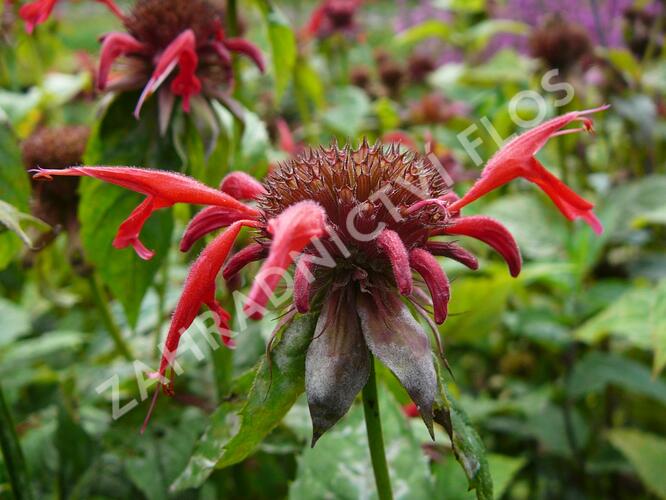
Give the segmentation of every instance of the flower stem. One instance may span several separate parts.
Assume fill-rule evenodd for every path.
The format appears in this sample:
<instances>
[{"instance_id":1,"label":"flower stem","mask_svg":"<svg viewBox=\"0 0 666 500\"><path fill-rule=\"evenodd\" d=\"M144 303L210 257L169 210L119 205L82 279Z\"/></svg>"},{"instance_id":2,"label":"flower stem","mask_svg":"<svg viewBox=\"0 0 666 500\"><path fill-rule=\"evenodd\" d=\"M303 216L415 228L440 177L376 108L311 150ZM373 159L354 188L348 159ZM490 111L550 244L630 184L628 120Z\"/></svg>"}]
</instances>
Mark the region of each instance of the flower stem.
<instances>
[{"instance_id":1,"label":"flower stem","mask_svg":"<svg viewBox=\"0 0 666 500\"><path fill-rule=\"evenodd\" d=\"M391 487L383 439L378 397L377 396L377 388L376 377L373 358L371 365L369 379L362 392L366 428L376 486L379 500L392 500L393 497Z\"/></svg>"},{"instance_id":2,"label":"flower stem","mask_svg":"<svg viewBox=\"0 0 666 500\"><path fill-rule=\"evenodd\" d=\"M129 347L123 338L121 330L115 321L108 305L108 298L105 294L98 276L93 273L89 278L89 282L92 293L92 297L102 316L102 319L116 347L117 352L130 362L135 359Z\"/></svg>"},{"instance_id":3,"label":"flower stem","mask_svg":"<svg viewBox=\"0 0 666 500\"><path fill-rule=\"evenodd\" d=\"M33 498L31 483L30 483L25 462L9 409L4 398L1 386L0 387L0 446L5 465L13 493L16 499L29 499Z\"/></svg>"}]
</instances>

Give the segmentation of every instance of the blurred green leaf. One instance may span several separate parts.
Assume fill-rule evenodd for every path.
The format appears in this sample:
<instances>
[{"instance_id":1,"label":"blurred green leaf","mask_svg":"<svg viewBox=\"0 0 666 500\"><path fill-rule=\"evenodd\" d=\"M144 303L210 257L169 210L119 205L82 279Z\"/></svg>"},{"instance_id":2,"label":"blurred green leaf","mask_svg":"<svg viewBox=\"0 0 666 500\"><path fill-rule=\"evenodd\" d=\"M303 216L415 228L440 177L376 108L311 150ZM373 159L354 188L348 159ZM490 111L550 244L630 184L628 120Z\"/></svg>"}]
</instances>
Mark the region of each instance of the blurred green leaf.
<instances>
[{"instance_id":1,"label":"blurred green leaf","mask_svg":"<svg viewBox=\"0 0 666 500\"><path fill-rule=\"evenodd\" d=\"M456 44L466 49L471 48L477 51L483 50L495 35L502 33L509 33L517 35L526 35L529 31L529 26L522 22L506 19L489 19L473 25L466 31L462 33L456 33L453 39Z\"/></svg>"},{"instance_id":2,"label":"blurred green leaf","mask_svg":"<svg viewBox=\"0 0 666 500\"><path fill-rule=\"evenodd\" d=\"M278 8L269 0L256 0L259 6L268 30L268 36L270 44L273 70L274 71L275 83L276 100L280 101L293 75L293 69L296 62L297 51L296 38L286 18Z\"/></svg>"},{"instance_id":3,"label":"blurred green leaf","mask_svg":"<svg viewBox=\"0 0 666 500\"><path fill-rule=\"evenodd\" d=\"M10 205L20 212L26 213L29 209L30 185L28 176L22 163L18 139L8 125L0 122L0 177L0 201ZM0 233L0 270L6 267L12 259L21 248L21 242L18 236L10 232Z\"/></svg>"},{"instance_id":4,"label":"blurred green leaf","mask_svg":"<svg viewBox=\"0 0 666 500\"><path fill-rule=\"evenodd\" d=\"M140 260L132 248L117 250L111 245L119 226L142 201L143 196L118 186L103 183L98 180L83 178L80 187L79 217L81 224L81 239L87 258L94 264L102 280L123 306L130 325L135 325L143 297L153 282L170 246L173 223L171 210L161 210L152 215L143 228L141 236L147 247L155 251L155 256L149 261ZM117 96L92 132L84 162L90 165L137 165L148 168L175 169L180 166L179 158L171 142L159 135L156 114L156 99L150 99L144 107L141 120L137 120L131 115L137 99L135 92Z\"/></svg>"},{"instance_id":5,"label":"blurred green leaf","mask_svg":"<svg viewBox=\"0 0 666 500\"><path fill-rule=\"evenodd\" d=\"M82 427L70 408L65 408L65 404L61 402L58 413L58 424L55 437L59 460L58 464L59 468L58 474L60 494L62 498L68 498L73 491L79 480L93 463L96 455L99 451L99 446Z\"/></svg>"},{"instance_id":6,"label":"blurred green leaf","mask_svg":"<svg viewBox=\"0 0 666 500\"><path fill-rule=\"evenodd\" d=\"M591 343L597 343L609 335L622 339L639 348L655 350L654 371L658 372L664 367L664 330L666 323L666 280L662 280L659 284L651 288L633 288L623 294L602 311L588 320L574 332L574 336L580 340Z\"/></svg>"},{"instance_id":7,"label":"blurred green leaf","mask_svg":"<svg viewBox=\"0 0 666 500\"><path fill-rule=\"evenodd\" d=\"M631 81L636 82L640 81L642 72L640 63L636 59L630 50L622 47L620 48L614 48L608 49L606 55L611 64L629 77Z\"/></svg>"},{"instance_id":8,"label":"blurred green leaf","mask_svg":"<svg viewBox=\"0 0 666 500\"><path fill-rule=\"evenodd\" d=\"M33 248L33 243L31 237L23 230L22 223L27 222L43 231L48 231L51 227L41 220L30 215L19 211L13 206L1 200L0 201L0 223L19 236L26 247ZM0 227L0 234L2 231Z\"/></svg>"},{"instance_id":9,"label":"blurred green leaf","mask_svg":"<svg viewBox=\"0 0 666 500\"><path fill-rule=\"evenodd\" d=\"M664 464L666 464L666 441L663 437L637 430L625 428L626 429L614 429L608 432L608 440L624 454L632 465L647 488L660 497L666 499L666 476L664 472Z\"/></svg>"},{"instance_id":10,"label":"blurred green leaf","mask_svg":"<svg viewBox=\"0 0 666 500\"><path fill-rule=\"evenodd\" d=\"M230 466L243 460L250 455L281 420L304 390L305 353L310 342L317 318L317 314L308 314L296 318L284 331L278 341L274 345L269 359L263 358L257 366L253 382L245 403L237 414L238 405L231 402L223 403L213 415L209 427L198 442L187 466L171 487L176 492L201 485L212 472L215 467L220 468Z\"/></svg>"},{"instance_id":11,"label":"blurred green leaf","mask_svg":"<svg viewBox=\"0 0 666 500\"><path fill-rule=\"evenodd\" d=\"M433 356L436 364L438 379L439 392L436 398L434 408L434 420L445 428L449 436L455 456L467 476L469 489L474 489L478 500L489 500L493 498L493 482L488 463L485 447L478 433L474 428L465 411L449 393L444 373L447 369L442 360L437 356Z\"/></svg>"},{"instance_id":12,"label":"blurred green leaf","mask_svg":"<svg viewBox=\"0 0 666 500\"><path fill-rule=\"evenodd\" d=\"M423 22L407 29L400 33L397 38L397 42L401 45L406 46L411 46L430 38L438 38L447 42L450 39L452 32L451 26L443 21L432 19Z\"/></svg>"},{"instance_id":13,"label":"blurred green leaf","mask_svg":"<svg viewBox=\"0 0 666 500\"><path fill-rule=\"evenodd\" d=\"M370 111L370 102L368 96L360 89L356 87L338 87L333 90L330 101L332 106L325 111L322 117L325 124L339 134L347 138L354 138L359 134L362 128L364 120Z\"/></svg>"},{"instance_id":14,"label":"blurred green leaf","mask_svg":"<svg viewBox=\"0 0 666 500\"><path fill-rule=\"evenodd\" d=\"M589 393L602 391L608 385L613 385L635 394L646 396L666 405L666 383L660 379L653 378L649 369L639 363L615 354L596 352L590 352L581 360L575 364L569 380L569 392L572 398L579 398Z\"/></svg>"},{"instance_id":15,"label":"blurred green leaf","mask_svg":"<svg viewBox=\"0 0 666 500\"><path fill-rule=\"evenodd\" d=\"M306 58L299 57L295 66L296 92L303 91L314 104L316 108L321 109L325 103L325 88L320 76L311 65Z\"/></svg>"},{"instance_id":16,"label":"blurred green leaf","mask_svg":"<svg viewBox=\"0 0 666 500\"><path fill-rule=\"evenodd\" d=\"M443 338L449 338L461 341L476 343L486 342L489 334L498 326L503 313L506 309L509 294L513 285L512 278L502 269L502 273L497 273L492 277L472 277L468 275L456 281L449 305L449 316L440 329Z\"/></svg>"},{"instance_id":17,"label":"blurred green leaf","mask_svg":"<svg viewBox=\"0 0 666 500\"><path fill-rule=\"evenodd\" d=\"M30 318L27 311L23 308L7 300L0 298L0 318L2 318L2 329L0 332L0 347L7 345L17 338L27 333L30 329Z\"/></svg>"},{"instance_id":18,"label":"blurred green leaf","mask_svg":"<svg viewBox=\"0 0 666 500\"><path fill-rule=\"evenodd\" d=\"M312 500L324 498L373 499L377 497L367 438L362 406L357 403L339 423L321 437L314 448L306 448L299 458L297 475L289 490L289 498L296 500ZM380 411L390 477L395 499L435 498L426 458L421 449L420 443L411 432L409 423L398 404L385 387L379 386Z\"/></svg>"}]
</instances>

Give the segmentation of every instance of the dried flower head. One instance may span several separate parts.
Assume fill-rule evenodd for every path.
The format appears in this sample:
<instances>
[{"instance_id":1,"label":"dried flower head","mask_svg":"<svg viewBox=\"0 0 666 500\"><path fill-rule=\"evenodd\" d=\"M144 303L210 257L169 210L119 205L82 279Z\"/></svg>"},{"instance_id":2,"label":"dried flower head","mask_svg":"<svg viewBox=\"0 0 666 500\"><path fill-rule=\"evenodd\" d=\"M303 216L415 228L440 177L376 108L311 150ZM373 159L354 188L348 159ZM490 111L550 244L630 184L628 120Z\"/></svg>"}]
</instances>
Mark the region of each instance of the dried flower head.
<instances>
[{"instance_id":1,"label":"dried flower head","mask_svg":"<svg viewBox=\"0 0 666 500\"><path fill-rule=\"evenodd\" d=\"M437 67L436 62L430 54L422 52L413 52L408 59L408 73L411 80L416 83L422 83L430 73L434 71Z\"/></svg>"},{"instance_id":2,"label":"dried flower head","mask_svg":"<svg viewBox=\"0 0 666 500\"><path fill-rule=\"evenodd\" d=\"M468 107L465 103L450 100L440 92L435 91L425 95L419 100L412 103L409 108L409 119L411 123L418 124L435 124L444 123L457 116L464 116L468 111Z\"/></svg>"},{"instance_id":3,"label":"dried flower head","mask_svg":"<svg viewBox=\"0 0 666 500\"><path fill-rule=\"evenodd\" d=\"M555 69L565 72L580 62L585 56L590 54L592 50L592 43L588 33L582 26L568 21L559 15L551 15L544 22L532 32L529 41L530 50L533 57L541 59L548 68Z\"/></svg>"},{"instance_id":4,"label":"dried flower head","mask_svg":"<svg viewBox=\"0 0 666 500\"><path fill-rule=\"evenodd\" d=\"M186 251L197 238L223 227L228 228L211 242L192 265L169 330L159 371L168 393L174 388L164 377L173 361L182 333L191 325L203 303L215 313L224 343L231 344L228 313L215 301L215 280L219 271L229 281L249 262L264 260L243 305L245 315L259 319L270 306L283 314L283 322L288 322L298 313L312 311L319 316L306 356L306 391L314 428L313 442L345 414L368 379L372 354L391 370L410 395L431 433L437 382L429 336L412 314L418 314L433 327L432 339L440 342L433 324L447 320L450 284L436 256L446 256L476 270L478 259L454 241L432 240L436 236L471 237L490 245L506 260L511 276L519 275L522 259L514 238L498 221L482 215L464 216L460 213L466 205L519 176L539 185L568 219L582 218L597 231L602 230L589 202L576 194L545 169L534 156L551 137L592 129L587 115L599 109L569 113L548 121L509 142L488 162L476 184L460 199L446 184L447 177L428 158L392 145L362 143L358 148L335 146L307 151L280 165L261 183L241 171L228 174L217 191L186 177L166 172L119 167L90 167L38 171L37 178L58 175L88 175L146 194L147 198L123 224L116 239L126 243L130 238L139 253L144 249L138 240L141 226L152 211L179 202L211 204L193 218L185 232L181 249ZM287 302L276 300L274 293L286 272L294 262L293 295ZM255 241L227 259L242 226L255 228ZM571 122L582 122L582 128L562 129Z\"/></svg>"}]
</instances>

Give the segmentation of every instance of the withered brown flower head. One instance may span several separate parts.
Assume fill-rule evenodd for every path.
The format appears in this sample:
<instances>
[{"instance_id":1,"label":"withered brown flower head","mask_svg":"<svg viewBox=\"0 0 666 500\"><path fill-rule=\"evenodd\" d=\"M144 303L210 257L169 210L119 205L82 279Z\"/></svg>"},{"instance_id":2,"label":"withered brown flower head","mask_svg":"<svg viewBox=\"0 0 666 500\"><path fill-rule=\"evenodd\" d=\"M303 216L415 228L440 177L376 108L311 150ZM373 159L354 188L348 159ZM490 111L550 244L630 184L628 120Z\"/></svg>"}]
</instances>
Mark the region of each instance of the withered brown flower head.
<instances>
[{"instance_id":1,"label":"withered brown flower head","mask_svg":"<svg viewBox=\"0 0 666 500\"><path fill-rule=\"evenodd\" d=\"M420 52L415 52L408 58L408 71L410 79L414 82L419 83L423 82L428 75L436 69L436 63L433 57L428 54Z\"/></svg>"},{"instance_id":2,"label":"withered brown flower head","mask_svg":"<svg viewBox=\"0 0 666 500\"><path fill-rule=\"evenodd\" d=\"M21 143L23 164L29 170L40 168L62 169L83 163L83 157L90 132L87 126L64 126L55 128L40 128ZM70 235L70 257L77 270L83 270L76 234L78 230L77 209L79 197L77 191L79 178L60 177L51 183L42 183L33 181L32 204L31 210L34 216L44 221L54 228L65 228ZM46 245L55 238L57 232L53 231L46 234L35 246L40 248Z\"/></svg>"},{"instance_id":3,"label":"withered brown flower head","mask_svg":"<svg viewBox=\"0 0 666 500\"><path fill-rule=\"evenodd\" d=\"M41 128L24 140L21 146L23 162L27 170L39 167L46 168L63 168L81 164L90 131L87 126L63 126L54 128Z\"/></svg>"},{"instance_id":4,"label":"withered brown flower head","mask_svg":"<svg viewBox=\"0 0 666 500\"><path fill-rule=\"evenodd\" d=\"M398 93L404 77L404 71L401 65L396 60L388 59L381 62L378 69L380 78L381 81L390 93Z\"/></svg>"},{"instance_id":5,"label":"withered brown flower head","mask_svg":"<svg viewBox=\"0 0 666 500\"><path fill-rule=\"evenodd\" d=\"M584 57L592 52L592 42L585 28L575 23L568 21L556 14L547 18L544 23L533 31L529 40L531 55L542 60L548 68L555 69L565 72L581 61Z\"/></svg>"},{"instance_id":6,"label":"withered brown flower head","mask_svg":"<svg viewBox=\"0 0 666 500\"><path fill-rule=\"evenodd\" d=\"M357 66L352 69L350 76L350 80L353 85L362 89L367 90L370 85L371 75L367 68L363 66Z\"/></svg>"}]
</instances>

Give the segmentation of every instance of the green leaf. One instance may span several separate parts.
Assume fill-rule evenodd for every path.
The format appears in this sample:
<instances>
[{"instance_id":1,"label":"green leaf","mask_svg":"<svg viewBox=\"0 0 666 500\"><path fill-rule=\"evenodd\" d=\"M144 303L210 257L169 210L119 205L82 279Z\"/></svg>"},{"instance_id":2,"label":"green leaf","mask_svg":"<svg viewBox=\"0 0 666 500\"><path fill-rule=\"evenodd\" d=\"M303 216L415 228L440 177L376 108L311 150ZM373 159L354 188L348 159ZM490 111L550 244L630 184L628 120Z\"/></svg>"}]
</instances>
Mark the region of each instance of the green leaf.
<instances>
[{"instance_id":1,"label":"green leaf","mask_svg":"<svg viewBox=\"0 0 666 500\"><path fill-rule=\"evenodd\" d=\"M483 50L494 36L501 33L509 33L519 35L528 34L530 27L524 23L517 21L505 19L490 19L474 24L466 31L460 34L456 34L454 38L455 43L464 48L471 48L477 51Z\"/></svg>"},{"instance_id":2,"label":"green leaf","mask_svg":"<svg viewBox=\"0 0 666 500\"><path fill-rule=\"evenodd\" d=\"M660 379L654 379L649 369L638 363L615 354L610 354L598 352L591 352L575 365L569 380L569 392L572 398L578 398L592 392L600 392L609 384L619 387L632 393L649 397L666 405L666 383Z\"/></svg>"},{"instance_id":3,"label":"green leaf","mask_svg":"<svg viewBox=\"0 0 666 500\"><path fill-rule=\"evenodd\" d=\"M431 19L416 25L400 33L397 38L397 42L401 45L406 46L412 46L419 43L424 40L431 38L437 38L447 42L450 39L452 32L451 26L443 21Z\"/></svg>"},{"instance_id":4,"label":"green leaf","mask_svg":"<svg viewBox=\"0 0 666 500\"><path fill-rule=\"evenodd\" d=\"M71 408L67 408L61 401L58 412L58 425L55 438L59 458L58 463L59 467L58 474L60 481L60 496L67 499L72 492L77 480L82 477L94 461L94 457L99 451L99 446L83 428L78 421L78 416L73 415Z\"/></svg>"},{"instance_id":5,"label":"green leaf","mask_svg":"<svg viewBox=\"0 0 666 500\"><path fill-rule=\"evenodd\" d=\"M439 393L435 403L434 412L435 421L444 427L449 435L452 448L457 459L466 474L469 484L469 489L475 489L477 500L489 500L493 498L493 483L489 468L485 447L479 435L472 425L467 415L460 405L451 396L448 391L444 373L446 369L443 362L438 356L434 356L438 374L439 388Z\"/></svg>"},{"instance_id":6,"label":"green leaf","mask_svg":"<svg viewBox=\"0 0 666 500\"><path fill-rule=\"evenodd\" d=\"M613 66L614 66L630 78L630 80L635 82L640 81L642 72L640 63L637 61L632 52L625 48L613 48L607 50L606 56Z\"/></svg>"},{"instance_id":7,"label":"green leaf","mask_svg":"<svg viewBox=\"0 0 666 500\"><path fill-rule=\"evenodd\" d=\"M272 65L274 74L276 91L276 100L280 101L292 77L297 54L296 38L293 31L289 25L288 21L281 11L268 0L257 0L268 30L268 35L271 51Z\"/></svg>"},{"instance_id":8,"label":"green leaf","mask_svg":"<svg viewBox=\"0 0 666 500\"><path fill-rule=\"evenodd\" d=\"M7 345L17 338L27 333L30 329L30 318L28 312L14 303L0 297L0 318L2 318L2 330L0 330L0 347Z\"/></svg>"},{"instance_id":9,"label":"green leaf","mask_svg":"<svg viewBox=\"0 0 666 500\"><path fill-rule=\"evenodd\" d=\"M24 213L29 210L29 199L31 190L28 175L23 167L18 139L8 125L0 122L0 200L19 211ZM13 258L21 249L21 242L18 236L11 232L2 232L0 236L0 270L6 267Z\"/></svg>"},{"instance_id":10,"label":"green leaf","mask_svg":"<svg viewBox=\"0 0 666 500\"><path fill-rule=\"evenodd\" d=\"M305 93L316 108L321 109L325 103L325 92L324 85L319 74L314 69L305 57L299 57L295 66L295 70L296 92L301 91Z\"/></svg>"},{"instance_id":11,"label":"green leaf","mask_svg":"<svg viewBox=\"0 0 666 500\"><path fill-rule=\"evenodd\" d=\"M666 476L664 472L664 464L666 464L666 438L636 430L624 428L611 430L608 434L609 441L625 455L647 488L661 498L666 498Z\"/></svg>"},{"instance_id":12,"label":"green leaf","mask_svg":"<svg viewBox=\"0 0 666 500\"><path fill-rule=\"evenodd\" d=\"M377 497L364 420L362 405L356 404L341 421L321 437L314 448L307 448L299 458L296 478L290 487L289 498L296 500L314 500L324 498L353 498L376 499ZM386 387L379 386L379 403L390 478L395 499L435 498L426 457L423 453L419 441L412 432L408 421Z\"/></svg>"},{"instance_id":13,"label":"green leaf","mask_svg":"<svg viewBox=\"0 0 666 500\"><path fill-rule=\"evenodd\" d=\"M360 89L356 87L340 87L333 90L330 101L332 105L322 116L323 122L335 132L349 138L356 137L362 129L363 123L371 108L368 96Z\"/></svg>"},{"instance_id":14,"label":"green leaf","mask_svg":"<svg viewBox=\"0 0 666 500\"><path fill-rule=\"evenodd\" d=\"M141 236L147 247L155 251L156 255L149 261L141 260L131 247L120 250L113 248L112 243L119 226L142 200L143 196L117 186L102 183L98 180L83 178L80 187L79 217L81 224L81 239L86 256L96 267L103 282L122 304L129 323L135 325L143 297L153 282L170 246L173 222L170 210L162 210L153 214L144 227ZM135 92L119 95L92 132L84 162L90 165L137 165L150 168L177 169L180 165L179 158L171 142L164 137L160 137L157 125L156 99L150 99L144 107L141 119L137 121L131 114L137 98Z\"/></svg>"},{"instance_id":15,"label":"green leaf","mask_svg":"<svg viewBox=\"0 0 666 500\"><path fill-rule=\"evenodd\" d=\"M33 492L24 457L19 441L13 419L3 393L2 387L0 387L0 450L2 451L3 467L7 472L9 476L9 481L13 490L15 498L24 498L29 499L33 498Z\"/></svg>"},{"instance_id":16,"label":"green leaf","mask_svg":"<svg viewBox=\"0 0 666 500\"><path fill-rule=\"evenodd\" d=\"M507 306L509 294L513 285L512 279L503 268L493 277L474 277L466 276L456 282L455 290L451 297L449 308L450 314L445 323L440 328L443 338L450 338L463 341L479 343L487 341L487 337L498 325Z\"/></svg>"},{"instance_id":17,"label":"green leaf","mask_svg":"<svg viewBox=\"0 0 666 500\"><path fill-rule=\"evenodd\" d=\"M658 285L652 288L634 288L623 294L605 309L588 320L574 332L574 337L589 343L596 343L611 335L624 340L637 347L644 349L653 349L655 354L654 365L655 374L662 370L665 362L666 343L664 330L666 329L666 280L662 280Z\"/></svg>"},{"instance_id":18,"label":"green leaf","mask_svg":"<svg viewBox=\"0 0 666 500\"><path fill-rule=\"evenodd\" d=\"M317 317L316 313L297 317L274 344L269 360L264 357L257 366L253 382L246 401L237 413L239 402L227 402L222 404L211 417L210 425L197 444L188 464L184 471L172 485L172 490L179 491L201 485L213 471L215 467L222 468L238 463L250 455L262 441L281 420L304 390L305 354L312 337Z\"/></svg>"},{"instance_id":19,"label":"green leaf","mask_svg":"<svg viewBox=\"0 0 666 500\"><path fill-rule=\"evenodd\" d=\"M41 230L48 231L51 227L41 220L30 215L19 211L12 205L0 200L0 223L19 236L26 247L33 248L33 243L29 235L24 230L21 223L25 221L28 222L37 227Z\"/></svg>"}]
</instances>

